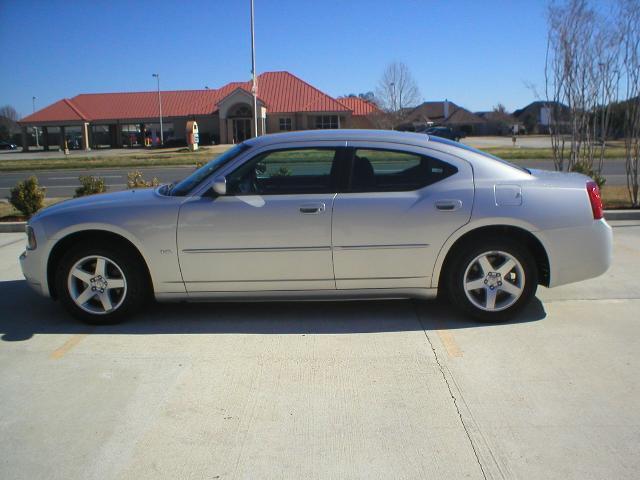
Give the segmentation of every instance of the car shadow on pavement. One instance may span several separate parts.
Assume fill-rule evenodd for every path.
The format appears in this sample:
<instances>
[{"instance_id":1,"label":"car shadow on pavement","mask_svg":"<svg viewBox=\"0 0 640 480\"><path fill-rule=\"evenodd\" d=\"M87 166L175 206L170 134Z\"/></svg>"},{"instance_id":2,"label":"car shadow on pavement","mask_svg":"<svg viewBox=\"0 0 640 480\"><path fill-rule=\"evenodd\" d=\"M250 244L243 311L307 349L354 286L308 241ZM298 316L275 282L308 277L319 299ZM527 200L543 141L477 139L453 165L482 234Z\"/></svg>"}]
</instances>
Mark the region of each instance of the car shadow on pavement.
<instances>
[{"instance_id":1,"label":"car shadow on pavement","mask_svg":"<svg viewBox=\"0 0 640 480\"><path fill-rule=\"evenodd\" d=\"M94 327L83 324L70 316L59 303L40 296L32 291L24 280L0 282L0 339L4 341L24 341L36 334L71 334L89 332L93 334L220 334L341 334L471 328L492 326L497 327L504 324L480 323L461 316L448 303L437 301L402 300L302 302L240 303L151 303L140 313L120 324ZM507 323L518 324L541 320L546 316L542 303L537 298L514 319Z\"/></svg>"}]
</instances>

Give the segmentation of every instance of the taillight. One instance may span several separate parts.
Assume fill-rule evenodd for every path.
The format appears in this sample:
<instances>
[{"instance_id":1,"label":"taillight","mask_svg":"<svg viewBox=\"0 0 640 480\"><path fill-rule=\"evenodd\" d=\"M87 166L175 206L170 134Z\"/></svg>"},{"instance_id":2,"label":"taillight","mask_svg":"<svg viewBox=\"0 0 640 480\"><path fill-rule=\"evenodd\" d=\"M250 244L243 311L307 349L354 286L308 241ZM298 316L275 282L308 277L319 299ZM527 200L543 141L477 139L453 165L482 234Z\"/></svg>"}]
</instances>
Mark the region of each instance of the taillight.
<instances>
[{"instance_id":1,"label":"taillight","mask_svg":"<svg viewBox=\"0 0 640 480\"><path fill-rule=\"evenodd\" d=\"M37 243L35 235L33 228L29 225L27 225L25 229L25 231L27 235L27 249L30 250L35 250L37 247Z\"/></svg>"},{"instance_id":2,"label":"taillight","mask_svg":"<svg viewBox=\"0 0 640 480\"><path fill-rule=\"evenodd\" d=\"M587 190L593 214L593 217L595 220L602 219L604 215L603 212L603 206L601 197L599 189L597 184L593 181L589 181L586 185Z\"/></svg>"}]
</instances>

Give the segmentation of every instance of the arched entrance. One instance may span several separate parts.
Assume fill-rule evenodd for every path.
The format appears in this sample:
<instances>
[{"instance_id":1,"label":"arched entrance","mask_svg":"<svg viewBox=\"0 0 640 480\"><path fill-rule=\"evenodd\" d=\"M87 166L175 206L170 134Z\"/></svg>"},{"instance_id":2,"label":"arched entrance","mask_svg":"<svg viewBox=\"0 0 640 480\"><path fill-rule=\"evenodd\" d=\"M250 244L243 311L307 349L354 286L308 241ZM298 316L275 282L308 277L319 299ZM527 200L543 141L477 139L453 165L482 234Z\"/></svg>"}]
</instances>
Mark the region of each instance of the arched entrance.
<instances>
[{"instance_id":1,"label":"arched entrance","mask_svg":"<svg viewBox=\"0 0 640 480\"><path fill-rule=\"evenodd\" d=\"M233 140L233 143L240 143L247 139L252 137L252 123L253 113L251 107L246 104L237 104L229 110L228 117L232 122L232 128L231 132Z\"/></svg>"}]
</instances>

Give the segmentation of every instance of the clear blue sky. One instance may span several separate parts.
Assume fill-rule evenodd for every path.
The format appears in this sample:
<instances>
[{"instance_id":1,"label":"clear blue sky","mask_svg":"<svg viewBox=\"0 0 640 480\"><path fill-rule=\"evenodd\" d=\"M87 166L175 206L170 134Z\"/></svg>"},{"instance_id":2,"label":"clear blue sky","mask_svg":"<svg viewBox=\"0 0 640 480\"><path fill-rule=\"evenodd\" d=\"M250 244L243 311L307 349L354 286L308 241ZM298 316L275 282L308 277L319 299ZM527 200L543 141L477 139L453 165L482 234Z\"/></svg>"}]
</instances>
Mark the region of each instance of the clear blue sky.
<instances>
[{"instance_id":1,"label":"clear blue sky","mask_svg":"<svg viewBox=\"0 0 640 480\"><path fill-rule=\"evenodd\" d=\"M542 86L546 29L544 0L480 1L391 0L343 1L298 1L256 0L256 43L258 72L286 69L333 96L373 90L386 64L394 60L405 62L414 74L424 100L449 99L472 110L487 110L500 101L513 111L535 99L524 81ZM36 95L38 109L61 98L89 92L136 91L156 89L151 73L160 72L163 89L198 89L206 85L215 88L234 80L248 80L250 71L249 0L169 1L58 1L0 0L0 44L3 54L0 81L0 105L11 104L23 115L31 112L31 97Z\"/></svg>"}]
</instances>

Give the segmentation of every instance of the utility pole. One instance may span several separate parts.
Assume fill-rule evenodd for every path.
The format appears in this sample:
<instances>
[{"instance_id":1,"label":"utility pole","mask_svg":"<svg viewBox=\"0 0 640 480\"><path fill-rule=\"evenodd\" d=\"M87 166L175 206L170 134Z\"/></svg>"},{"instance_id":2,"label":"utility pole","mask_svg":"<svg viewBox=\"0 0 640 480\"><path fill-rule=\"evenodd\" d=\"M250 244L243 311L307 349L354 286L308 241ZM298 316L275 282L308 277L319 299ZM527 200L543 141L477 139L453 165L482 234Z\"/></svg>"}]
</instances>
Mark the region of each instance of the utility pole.
<instances>
[{"instance_id":1,"label":"utility pole","mask_svg":"<svg viewBox=\"0 0 640 480\"><path fill-rule=\"evenodd\" d=\"M36 141L36 147L40 148L39 147L39 135L38 128L34 126L34 129ZM37 97L33 95L32 100L33 113L35 113L35 101Z\"/></svg>"},{"instance_id":2,"label":"utility pole","mask_svg":"<svg viewBox=\"0 0 640 480\"><path fill-rule=\"evenodd\" d=\"M254 19L254 0L250 0L250 9L251 31L251 45L252 67L252 88L253 102L254 122L254 126L255 136L258 137L258 124L257 101L257 81L256 72L255 49Z\"/></svg>"},{"instance_id":3,"label":"utility pole","mask_svg":"<svg viewBox=\"0 0 640 480\"><path fill-rule=\"evenodd\" d=\"M157 79L157 85L158 101L159 111L160 133L160 144L164 146L163 129L162 104L161 100L160 83L160 77L158 73L154 73L151 75Z\"/></svg>"}]
</instances>

